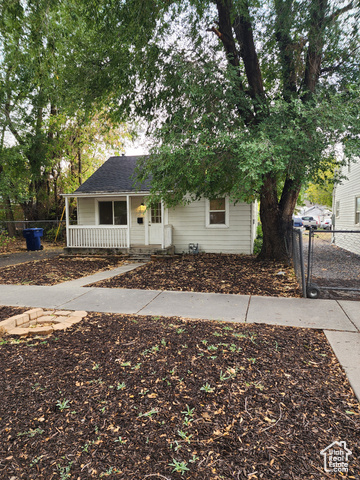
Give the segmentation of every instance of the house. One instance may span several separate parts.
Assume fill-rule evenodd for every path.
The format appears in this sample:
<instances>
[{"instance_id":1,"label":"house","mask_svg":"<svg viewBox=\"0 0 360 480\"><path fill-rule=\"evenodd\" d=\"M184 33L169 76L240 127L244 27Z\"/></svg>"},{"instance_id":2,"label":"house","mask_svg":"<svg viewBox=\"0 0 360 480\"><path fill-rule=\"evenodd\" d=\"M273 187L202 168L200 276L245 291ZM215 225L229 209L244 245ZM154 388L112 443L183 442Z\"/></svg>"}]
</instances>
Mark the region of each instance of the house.
<instances>
[{"instance_id":1,"label":"house","mask_svg":"<svg viewBox=\"0 0 360 480\"><path fill-rule=\"evenodd\" d=\"M327 207L318 205L313 205L306 208L306 207L302 209L301 217L306 216L311 216L318 220L320 224L323 223L326 218L331 218L332 213Z\"/></svg>"},{"instance_id":2,"label":"house","mask_svg":"<svg viewBox=\"0 0 360 480\"><path fill-rule=\"evenodd\" d=\"M360 160L356 163L352 163L342 169L341 173L348 178L334 187L333 198L334 222L334 229L339 230L360 231ZM335 234L334 243L338 246L353 252L360 255L360 234Z\"/></svg>"},{"instance_id":3,"label":"house","mask_svg":"<svg viewBox=\"0 0 360 480\"><path fill-rule=\"evenodd\" d=\"M144 248L150 250L171 249L177 253L189 252L189 244L198 244L200 252L252 254L257 224L257 203L232 203L227 197L210 200L204 198L186 205L180 205L173 208L166 208L162 202L151 208L146 208L147 199L150 193L150 182L134 185L134 174L138 158L133 156L111 157L86 181L72 194L65 194L67 246L70 249L111 249L124 252ZM77 206L77 219L75 225L70 219L69 208L71 196L76 198Z\"/></svg>"}]
</instances>

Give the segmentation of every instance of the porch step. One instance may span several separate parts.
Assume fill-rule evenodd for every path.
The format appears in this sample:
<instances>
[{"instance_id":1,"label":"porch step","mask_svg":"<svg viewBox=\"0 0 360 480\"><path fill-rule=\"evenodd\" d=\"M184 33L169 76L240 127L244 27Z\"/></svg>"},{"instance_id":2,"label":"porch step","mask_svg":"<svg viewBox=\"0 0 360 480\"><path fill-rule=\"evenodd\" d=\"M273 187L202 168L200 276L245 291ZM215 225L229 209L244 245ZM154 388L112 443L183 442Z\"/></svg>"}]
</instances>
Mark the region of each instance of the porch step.
<instances>
[{"instance_id":1,"label":"porch step","mask_svg":"<svg viewBox=\"0 0 360 480\"><path fill-rule=\"evenodd\" d=\"M143 261L151 261L151 256L155 254L160 255L165 255L173 252L173 247L169 247L162 250L160 246L143 246L139 247L131 247L128 251L128 257L130 260Z\"/></svg>"},{"instance_id":2,"label":"porch step","mask_svg":"<svg viewBox=\"0 0 360 480\"><path fill-rule=\"evenodd\" d=\"M141 263L143 262L147 262L151 260L151 254L131 254L127 257L127 261L128 260Z\"/></svg>"}]
</instances>

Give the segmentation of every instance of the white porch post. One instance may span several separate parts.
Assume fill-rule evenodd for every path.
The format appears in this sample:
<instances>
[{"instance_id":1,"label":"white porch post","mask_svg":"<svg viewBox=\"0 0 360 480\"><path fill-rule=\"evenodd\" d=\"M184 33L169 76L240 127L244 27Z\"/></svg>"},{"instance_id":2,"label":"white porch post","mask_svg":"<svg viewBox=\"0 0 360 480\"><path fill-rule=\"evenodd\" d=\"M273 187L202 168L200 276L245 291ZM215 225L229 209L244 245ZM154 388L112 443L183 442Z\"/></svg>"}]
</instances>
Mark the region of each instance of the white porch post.
<instances>
[{"instance_id":1,"label":"white porch post","mask_svg":"<svg viewBox=\"0 0 360 480\"><path fill-rule=\"evenodd\" d=\"M161 202L161 210L162 228L162 234L161 236L162 240L162 244L161 248L164 249L165 247L165 227L164 208L164 204L162 200Z\"/></svg>"},{"instance_id":2,"label":"white porch post","mask_svg":"<svg viewBox=\"0 0 360 480\"><path fill-rule=\"evenodd\" d=\"M130 235L131 219L130 196L128 195L126 196L127 206L127 248L130 248Z\"/></svg>"},{"instance_id":3,"label":"white porch post","mask_svg":"<svg viewBox=\"0 0 360 480\"><path fill-rule=\"evenodd\" d=\"M66 227L66 231L67 247L69 247L69 201L68 197L65 197L65 209Z\"/></svg>"}]
</instances>

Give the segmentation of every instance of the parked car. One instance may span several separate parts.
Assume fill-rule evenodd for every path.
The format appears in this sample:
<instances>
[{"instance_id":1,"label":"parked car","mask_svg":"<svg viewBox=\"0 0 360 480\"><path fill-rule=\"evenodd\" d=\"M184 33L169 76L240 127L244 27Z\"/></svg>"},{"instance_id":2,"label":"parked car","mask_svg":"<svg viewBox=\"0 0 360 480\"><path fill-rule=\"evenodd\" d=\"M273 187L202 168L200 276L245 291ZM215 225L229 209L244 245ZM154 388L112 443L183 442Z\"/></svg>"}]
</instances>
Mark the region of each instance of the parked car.
<instances>
[{"instance_id":1,"label":"parked car","mask_svg":"<svg viewBox=\"0 0 360 480\"><path fill-rule=\"evenodd\" d=\"M325 229L326 230L331 230L332 224L332 220L329 216L328 218L325 218L321 223L321 228Z\"/></svg>"},{"instance_id":2,"label":"parked car","mask_svg":"<svg viewBox=\"0 0 360 480\"><path fill-rule=\"evenodd\" d=\"M316 229L320 227L320 221L311 216L303 216L302 218L303 226L308 230L311 228Z\"/></svg>"},{"instance_id":3,"label":"parked car","mask_svg":"<svg viewBox=\"0 0 360 480\"><path fill-rule=\"evenodd\" d=\"M299 217L293 216L293 227L298 228L299 228L303 226L303 223L301 217Z\"/></svg>"}]
</instances>

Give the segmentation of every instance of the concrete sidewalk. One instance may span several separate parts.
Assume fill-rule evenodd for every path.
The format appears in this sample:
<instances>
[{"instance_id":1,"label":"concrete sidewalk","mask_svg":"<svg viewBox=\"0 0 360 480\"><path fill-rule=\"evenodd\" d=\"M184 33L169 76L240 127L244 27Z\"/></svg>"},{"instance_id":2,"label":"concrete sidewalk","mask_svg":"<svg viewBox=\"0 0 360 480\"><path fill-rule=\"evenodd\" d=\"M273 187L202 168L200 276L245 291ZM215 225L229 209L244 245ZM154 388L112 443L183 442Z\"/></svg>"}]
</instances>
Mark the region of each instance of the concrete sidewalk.
<instances>
[{"instance_id":1,"label":"concrete sidewalk","mask_svg":"<svg viewBox=\"0 0 360 480\"><path fill-rule=\"evenodd\" d=\"M177 316L189 318L278 325L306 328L312 328L324 330L328 340L347 375L350 383L360 402L360 310L358 302L329 300L318 300L294 298L266 297L200 293L148 290L110 289L85 286L97 281L115 276L138 267L140 264L130 264L108 271L100 272L91 276L53 286L34 286L0 285L0 305L34 307L116 313L162 316Z\"/></svg>"}]
</instances>

